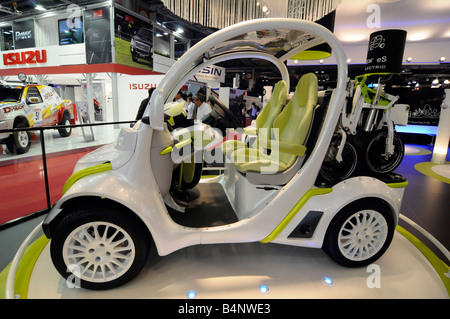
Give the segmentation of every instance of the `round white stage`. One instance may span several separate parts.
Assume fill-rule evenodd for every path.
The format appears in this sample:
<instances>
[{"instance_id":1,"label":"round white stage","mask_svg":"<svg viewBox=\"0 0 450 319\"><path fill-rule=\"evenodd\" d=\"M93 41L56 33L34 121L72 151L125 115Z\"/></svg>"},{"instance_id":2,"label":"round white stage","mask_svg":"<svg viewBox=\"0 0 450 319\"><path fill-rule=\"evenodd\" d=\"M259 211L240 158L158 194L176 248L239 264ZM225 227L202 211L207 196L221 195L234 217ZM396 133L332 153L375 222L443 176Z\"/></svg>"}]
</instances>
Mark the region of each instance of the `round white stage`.
<instances>
[{"instance_id":1,"label":"round white stage","mask_svg":"<svg viewBox=\"0 0 450 319\"><path fill-rule=\"evenodd\" d=\"M126 285L108 291L92 291L75 287L60 276L52 264L47 243L34 264L28 284L26 298L31 299L146 299L186 299L190 298L205 299L298 299L311 298L330 299L334 298L345 299L400 299L449 299L447 273L440 274L420 250L397 230L391 245L386 253L375 263L367 267L354 269L341 267L335 263L321 250L262 243L228 244L197 246L185 248L168 256L160 257L153 251L145 267L137 277Z\"/></svg>"}]
</instances>

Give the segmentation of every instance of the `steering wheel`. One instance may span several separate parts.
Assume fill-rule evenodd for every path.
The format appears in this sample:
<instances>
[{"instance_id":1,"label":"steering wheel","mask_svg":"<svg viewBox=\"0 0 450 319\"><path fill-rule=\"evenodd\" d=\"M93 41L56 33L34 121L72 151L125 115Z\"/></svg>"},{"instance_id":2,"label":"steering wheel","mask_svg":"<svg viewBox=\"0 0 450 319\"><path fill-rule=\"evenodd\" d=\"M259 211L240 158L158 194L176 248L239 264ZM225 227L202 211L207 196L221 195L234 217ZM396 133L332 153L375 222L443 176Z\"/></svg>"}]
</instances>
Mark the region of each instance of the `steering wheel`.
<instances>
[{"instance_id":1,"label":"steering wheel","mask_svg":"<svg viewBox=\"0 0 450 319\"><path fill-rule=\"evenodd\" d=\"M219 99L212 95L208 98L212 105L212 110L211 114L214 118L216 120L222 120L225 122L229 122L232 126L234 128L242 127L239 121L235 116L230 110L230 109L223 104Z\"/></svg>"}]
</instances>

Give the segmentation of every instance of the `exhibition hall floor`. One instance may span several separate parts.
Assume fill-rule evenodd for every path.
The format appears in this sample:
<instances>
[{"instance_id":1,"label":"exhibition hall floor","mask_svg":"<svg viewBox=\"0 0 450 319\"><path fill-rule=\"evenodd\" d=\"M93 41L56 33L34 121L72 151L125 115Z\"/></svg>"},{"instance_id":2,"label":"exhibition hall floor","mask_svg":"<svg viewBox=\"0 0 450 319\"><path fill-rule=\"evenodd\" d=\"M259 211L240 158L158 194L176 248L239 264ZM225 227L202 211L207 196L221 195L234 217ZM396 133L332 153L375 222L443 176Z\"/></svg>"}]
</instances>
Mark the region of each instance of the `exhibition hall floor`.
<instances>
[{"instance_id":1,"label":"exhibition hall floor","mask_svg":"<svg viewBox=\"0 0 450 319\"><path fill-rule=\"evenodd\" d=\"M430 242L401 219L389 250L377 261L367 267L353 269L341 267L335 263L320 249L311 249L272 244L254 243L209 245L188 247L161 258L153 250L142 272L133 280L122 287L105 291L93 291L77 288L62 278L53 267L50 257L48 240L42 236L31 247L36 253L16 276L22 287L16 290L17 297L32 299L118 299L138 299L142 298L157 299L179 298L214 299L303 299L307 298L336 299L448 299L450 291L448 262ZM418 163L430 161L432 147L420 145L408 145L404 159L397 172L407 177L409 184L405 191L401 214L415 222L435 238L448 250L450 246L448 228L450 217L448 213L450 184L423 174L414 168ZM43 220L44 215L0 230L0 270L6 267L27 235ZM0 288L5 278L0 275ZM27 274L19 279L22 273Z\"/></svg>"},{"instance_id":2,"label":"exhibition hall floor","mask_svg":"<svg viewBox=\"0 0 450 319\"><path fill-rule=\"evenodd\" d=\"M402 235L397 232L388 251L380 260L368 267L350 269L336 265L322 250L258 243L209 245L189 247L164 257L152 254L142 272L131 282L121 287L106 291L93 291L77 288L62 278L52 266L48 243L38 259L31 275L28 290L28 298L64 299L115 298L133 299L144 298L186 298L195 292L195 298L214 299L218 298L237 299L281 298L285 299L320 298L377 298L430 298L434 299L449 298L446 289L436 272L425 257ZM262 293L260 286L268 287Z\"/></svg>"}]
</instances>

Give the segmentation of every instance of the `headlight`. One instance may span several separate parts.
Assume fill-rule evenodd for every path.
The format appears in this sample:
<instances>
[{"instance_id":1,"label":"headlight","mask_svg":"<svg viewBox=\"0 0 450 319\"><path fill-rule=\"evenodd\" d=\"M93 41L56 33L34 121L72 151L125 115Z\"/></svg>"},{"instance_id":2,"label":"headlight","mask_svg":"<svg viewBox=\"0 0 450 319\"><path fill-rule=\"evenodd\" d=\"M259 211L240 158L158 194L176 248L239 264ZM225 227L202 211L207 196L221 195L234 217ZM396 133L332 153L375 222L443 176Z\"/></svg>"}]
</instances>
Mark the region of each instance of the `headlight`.
<instances>
[{"instance_id":1,"label":"headlight","mask_svg":"<svg viewBox=\"0 0 450 319\"><path fill-rule=\"evenodd\" d=\"M135 47L135 40L132 38L130 42L131 47Z\"/></svg>"}]
</instances>

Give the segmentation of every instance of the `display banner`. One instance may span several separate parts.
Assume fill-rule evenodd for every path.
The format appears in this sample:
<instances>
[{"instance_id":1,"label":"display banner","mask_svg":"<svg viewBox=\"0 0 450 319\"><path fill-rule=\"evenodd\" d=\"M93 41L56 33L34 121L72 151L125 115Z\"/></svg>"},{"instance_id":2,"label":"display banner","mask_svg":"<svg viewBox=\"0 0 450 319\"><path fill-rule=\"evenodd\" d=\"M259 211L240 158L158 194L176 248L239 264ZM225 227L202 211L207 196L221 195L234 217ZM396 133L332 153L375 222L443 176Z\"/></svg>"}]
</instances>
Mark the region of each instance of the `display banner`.
<instances>
[{"instance_id":1,"label":"display banner","mask_svg":"<svg viewBox=\"0 0 450 319\"><path fill-rule=\"evenodd\" d=\"M111 45L112 47L110 29L110 8L106 7L89 10L84 11L85 33L86 59L86 64L110 63L112 62Z\"/></svg>"},{"instance_id":2,"label":"display banner","mask_svg":"<svg viewBox=\"0 0 450 319\"><path fill-rule=\"evenodd\" d=\"M115 42L115 53L116 63L125 65L149 70L153 70L153 26L137 15L132 15L126 12L116 8L114 8Z\"/></svg>"},{"instance_id":3,"label":"display banner","mask_svg":"<svg viewBox=\"0 0 450 319\"><path fill-rule=\"evenodd\" d=\"M205 82L221 82L221 83L225 82L225 75L226 71L225 68L213 65L206 67L196 74L194 77L196 81Z\"/></svg>"},{"instance_id":4,"label":"display banner","mask_svg":"<svg viewBox=\"0 0 450 319\"><path fill-rule=\"evenodd\" d=\"M2 69L15 68L42 67L52 66L56 66L60 65L59 53L59 46L49 46L47 47L41 47L17 50L1 52L0 65Z\"/></svg>"},{"instance_id":5,"label":"display banner","mask_svg":"<svg viewBox=\"0 0 450 319\"><path fill-rule=\"evenodd\" d=\"M118 99L120 107L119 110L119 121L130 121L135 120L138 109L142 100L148 97L148 90L153 87L156 87L164 77L166 75L145 75L131 76L123 75L118 78L118 86L120 89L118 92Z\"/></svg>"},{"instance_id":6,"label":"display banner","mask_svg":"<svg viewBox=\"0 0 450 319\"><path fill-rule=\"evenodd\" d=\"M30 20L18 22L13 22L13 32L15 48L16 49L32 48L35 47L34 24L34 22L31 18Z\"/></svg>"},{"instance_id":7,"label":"display banner","mask_svg":"<svg viewBox=\"0 0 450 319\"><path fill-rule=\"evenodd\" d=\"M439 122L441 107L444 97L444 88L433 88L425 87L419 89L413 90L410 88L391 88L389 92L391 94L400 96L398 103L401 104L408 104L410 107L408 118L408 124L433 126L437 126Z\"/></svg>"},{"instance_id":8,"label":"display banner","mask_svg":"<svg viewBox=\"0 0 450 319\"><path fill-rule=\"evenodd\" d=\"M370 36L369 44L365 69L365 74L374 73L400 73L402 64L407 32L403 30L393 29L388 30L383 30L372 33Z\"/></svg>"}]
</instances>

